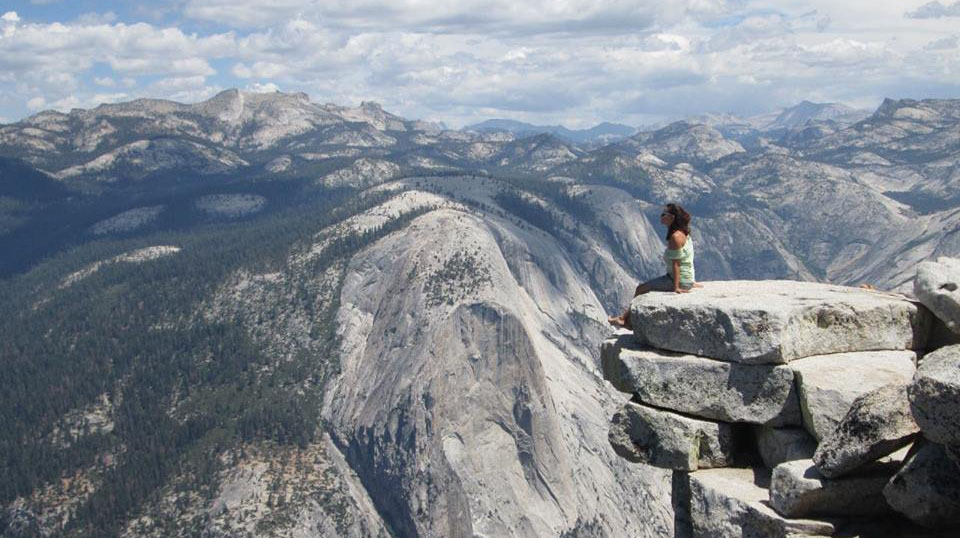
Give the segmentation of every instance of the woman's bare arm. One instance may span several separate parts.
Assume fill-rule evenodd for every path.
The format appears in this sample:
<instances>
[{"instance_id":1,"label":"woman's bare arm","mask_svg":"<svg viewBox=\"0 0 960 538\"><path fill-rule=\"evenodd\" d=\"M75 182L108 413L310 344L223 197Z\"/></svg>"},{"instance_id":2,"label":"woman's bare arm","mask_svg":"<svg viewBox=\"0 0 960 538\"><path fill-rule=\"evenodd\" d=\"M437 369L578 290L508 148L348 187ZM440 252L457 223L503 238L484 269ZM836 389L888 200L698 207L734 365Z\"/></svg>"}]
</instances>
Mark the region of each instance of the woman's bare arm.
<instances>
[{"instance_id":1,"label":"woman's bare arm","mask_svg":"<svg viewBox=\"0 0 960 538\"><path fill-rule=\"evenodd\" d=\"M677 293L683 293L687 291L680 286L680 260L673 260L673 273L674 291Z\"/></svg>"}]
</instances>

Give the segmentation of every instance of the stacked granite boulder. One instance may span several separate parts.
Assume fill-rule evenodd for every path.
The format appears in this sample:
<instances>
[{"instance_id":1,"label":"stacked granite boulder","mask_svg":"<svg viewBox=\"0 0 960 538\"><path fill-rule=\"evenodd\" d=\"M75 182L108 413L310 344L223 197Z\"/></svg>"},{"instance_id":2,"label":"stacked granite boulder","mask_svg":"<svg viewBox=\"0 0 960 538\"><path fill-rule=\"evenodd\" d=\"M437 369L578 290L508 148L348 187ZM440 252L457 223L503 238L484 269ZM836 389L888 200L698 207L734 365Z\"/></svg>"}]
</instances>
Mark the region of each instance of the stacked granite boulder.
<instances>
[{"instance_id":1,"label":"stacked granite boulder","mask_svg":"<svg viewBox=\"0 0 960 538\"><path fill-rule=\"evenodd\" d=\"M934 335L938 333L937 326L943 326L952 341L944 342L942 337L938 337L938 344L946 344L924 356L911 383L906 389L906 398L901 397L900 408L908 402L910 413L923 437L913 445L905 464L885 487L884 494L889 504L915 522L929 527L952 529L955 536L960 536L960 344L955 343L960 339L960 260L943 257L919 265L913 293L935 316Z\"/></svg>"},{"instance_id":2,"label":"stacked granite boulder","mask_svg":"<svg viewBox=\"0 0 960 538\"><path fill-rule=\"evenodd\" d=\"M650 293L636 298L630 308L634 332L623 331L604 343L601 356L604 375L616 388L634 396L613 418L609 436L615 452L632 461L674 470L674 505L678 512L676 535L701 537L869 536L930 536L926 527L960 529L957 523L960 470L960 346L942 348L917 364L937 321L927 308L900 295L856 288L790 281L712 281L688 294ZM945 472L951 480L936 479Z\"/></svg>"}]
</instances>

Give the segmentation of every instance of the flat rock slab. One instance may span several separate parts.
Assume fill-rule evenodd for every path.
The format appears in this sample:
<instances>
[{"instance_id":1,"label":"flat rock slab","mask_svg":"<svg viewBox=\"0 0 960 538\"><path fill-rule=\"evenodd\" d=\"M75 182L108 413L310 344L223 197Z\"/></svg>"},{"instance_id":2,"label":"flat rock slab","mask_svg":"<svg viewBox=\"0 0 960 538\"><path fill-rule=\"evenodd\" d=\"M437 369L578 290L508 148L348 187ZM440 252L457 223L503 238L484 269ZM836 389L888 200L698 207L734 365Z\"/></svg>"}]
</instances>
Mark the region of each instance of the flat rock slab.
<instances>
[{"instance_id":1,"label":"flat rock slab","mask_svg":"<svg viewBox=\"0 0 960 538\"><path fill-rule=\"evenodd\" d=\"M857 397L887 384L908 384L915 373L916 354L911 351L874 351L866 352L840 353L805 358L790 363L795 373L805 427L818 441L832 434Z\"/></svg>"},{"instance_id":2,"label":"flat rock slab","mask_svg":"<svg viewBox=\"0 0 960 538\"><path fill-rule=\"evenodd\" d=\"M919 264L914 282L914 294L922 304L928 308L954 333L960 334L960 258L939 257L937 261L927 261Z\"/></svg>"},{"instance_id":3,"label":"flat rock slab","mask_svg":"<svg viewBox=\"0 0 960 538\"><path fill-rule=\"evenodd\" d=\"M694 538L786 538L790 536L831 536L834 532L834 525L826 521L785 518L774 511L768 504L769 494L765 487L768 476L766 469L747 469L726 468L699 471L689 474L691 498L690 508Z\"/></svg>"},{"instance_id":4,"label":"flat rock slab","mask_svg":"<svg viewBox=\"0 0 960 538\"><path fill-rule=\"evenodd\" d=\"M783 365L746 365L669 352L628 343L624 345L604 345L600 354L605 377L619 390L634 394L644 403L714 420L758 424L801 425L801 413L795 387L793 370Z\"/></svg>"},{"instance_id":5,"label":"flat rock slab","mask_svg":"<svg viewBox=\"0 0 960 538\"><path fill-rule=\"evenodd\" d=\"M839 477L896 451L912 442L920 430L911 413L906 384L891 384L873 390L856 399L833 433L826 435L818 446L813 458L818 470L827 478Z\"/></svg>"},{"instance_id":6,"label":"flat rock slab","mask_svg":"<svg viewBox=\"0 0 960 538\"><path fill-rule=\"evenodd\" d=\"M914 418L926 437L933 441L947 445L960 446L960 344L939 349L925 356L921 362L912 383L907 389Z\"/></svg>"},{"instance_id":7,"label":"flat rock slab","mask_svg":"<svg viewBox=\"0 0 960 538\"><path fill-rule=\"evenodd\" d=\"M732 425L697 419L631 402L629 402L613 416L608 438L616 453L627 460L667 469L690 471L702 468L720 467L732 464L734 453L734 434Z\"/></svg>"},{"instance_id":8,"label":"flat rock slab","mask_svg":"<svg viewBox=\"0 0 960 538\"><path fill-rule=\"evenodd\" d=\"M770 491L770 504L779 513L787 517L832 516L872 516L890 513L891 509L884 499L883 490L890 477L896 472L899 466L895 461L889 464L874 464L860 473L840 479L829 479L820 474L812 460L797 460L778 465L772 472Z\"/></svg>"},{"instance_id":9,"label":"flat rock slab","mask_svg":"<svg viewBox=\"0 0 960 538\"><path fill-rule=\"evenodd\" d=\"M817 441L802 427L782 427L761 426L756 429L756 435L757 447L765 466L771 469L784 462L807 459L812 458L817 448Z\"/></svg>"},{"instance_id":10,"label":"flat rock slab","mask_svg":"<svg viewBox=\"0 0 960 538\"><path fill-rule=\"evenodd\" d=\"M631 305L634 330L638 340L653 347L728 361L753 364L782 363L809 356L850 351L916 349L924 347L932 317L927 310L901 296L856 288L815 283L788 281L711 281L687 294L652 292L636 297Z\"/></svg>"},{"instance_id":11,"label":"flat rock slab","mask_svg":"<svg viewBox=\"0 0 960 538\"><path fill-rule=\"evenodd\" d=\"M889 482L884 490L885 497L890 506L916 523L933 528L957 530L960 526L960 467L954 459L948 456L943 446L935 443L926 442L907 460L903 467Z\"/></svg>"}]
</instances>

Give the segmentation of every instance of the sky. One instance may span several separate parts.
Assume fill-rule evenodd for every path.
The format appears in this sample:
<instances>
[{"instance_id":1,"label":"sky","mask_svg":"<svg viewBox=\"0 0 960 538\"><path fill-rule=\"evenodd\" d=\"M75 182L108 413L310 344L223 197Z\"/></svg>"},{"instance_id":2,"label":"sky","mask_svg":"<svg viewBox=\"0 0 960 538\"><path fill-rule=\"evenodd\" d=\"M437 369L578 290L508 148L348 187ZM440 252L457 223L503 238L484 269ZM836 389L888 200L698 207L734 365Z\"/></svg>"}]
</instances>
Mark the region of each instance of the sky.
<instances>
[{"instance_id":1,"label":"sky","mask_svg":"<svg viewBox=\"0 0 960 538\"><path fill-rule=\"evenodd\" d=\"M352 106L374 100L395 114L461 126L495 117L583 129L605 120L637 126L706 113L760 114L806 100L839 103L872 110L885 98L960 98L960 0L784 0L772 3L743 0L512 0L390 0L167 0L111 2L98 0L9 0L0 5L0 122L12 122L46 109L70 110L147 96L196 103L228 88L308 93L314 102Z\"/></svg>"}]
</instances>

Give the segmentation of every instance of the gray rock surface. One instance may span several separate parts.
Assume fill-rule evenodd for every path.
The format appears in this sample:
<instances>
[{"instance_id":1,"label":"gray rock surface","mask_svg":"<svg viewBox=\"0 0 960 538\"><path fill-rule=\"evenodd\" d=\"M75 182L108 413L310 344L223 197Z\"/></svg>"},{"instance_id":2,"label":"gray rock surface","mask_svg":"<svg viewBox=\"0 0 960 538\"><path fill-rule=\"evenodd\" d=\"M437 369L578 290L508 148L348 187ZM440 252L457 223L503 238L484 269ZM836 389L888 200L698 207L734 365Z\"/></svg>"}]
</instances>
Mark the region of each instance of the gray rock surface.
<instances>
[{"instance_id":1,"label":"gray rock surface","mask_svg":"<svg viewBox=\"0 0 960 538\"><path fill-rule=\"evenodd\" d=\"M918 214L881 193L928 187L941 177L943 194L957 193L956 115L931 138L928 124L917 123L910 139L902 118L875 118L869 130L853 129L814 148L824 156L871 150L860 163L895 162L848 170L804 150L762 143L765 149L732 159L715 160L726 140L670 130L640 141L636 154L611 151L584 153L582 167L545 173L566 177L552 185L596 209L559 230L512 230L527 214L508 210L497 216L495 193L484 190L492 178L425 179L431 193L445 193L437 207L457 205L465 197L472 202L462 220L446 218L399 232L330 271L349 275L339 299L326 294L342 286L322 283L312 263L276 264L284 275L260 274L260 263L243 268L246 292L222 283L251 315L246 325L253 338L269 339L274 363L307 348L318 305L342 306L336 326L344 344L323 412L357 475L398 534L428 536L557 536L561 535L658 536L672 519L662 485L665 472L624 462L603 439L623 398L596 380L594 358L604 312L624 306L618 295L651 267L662 271L662 232L648 222L662 200L697 193L702 208L732 199L728 210L696 215L695 230L702 278L792 278L897 285L915 274L918 258L960 252L958 211ZM126 174L195 161L199 174L236 166L235 155L257 167L278 155L292 155L282 174L311 177L341 166L360 173L378 161L390 161L407 171L441 164L499 173L547 168L578 153L556 144L428 130L367 105L353 110L311 104L305 96L229 93L196 107L156 101L109 105L91 111L41 114L17 126L0 126L5 155L19 155L47 171L73 167L108 191L125 184ZM479 268L490 267L495 285L454 305L426 304L417 296L426 284L436 289L438 268L454 251L477 247L456 232L476 229L475 215L492 233L474 237L483 248ZM567 214L551 195L543 199L517 184L524 198L566 222ZM413 188L422 180L410 178L369 191L374 197ZM645 177L628 192L596 185L598 178L616 185L622 177ZM203 144L137 143L158 138L185 137ZM278 488L292 487L305 500L301 479L291 474ZM361 217L365 223L387 224L393 211ZM378 174L358 174L357 185L380 181ZM380 518L375 509L348 512ZM144 518L171 520L139 509ZM934 103L911 103L927 112ZM697 169L699 159L717 164ZM305 228L303 238L320 230Z\"/></svg>"},{"instance_id":2,"label":"gray rock surface","mask_svg":"<svg viewBox=\"0 0 960 538\"><path fill-rule=\"evenodd\" d=\"M760 424L789 425L801 425L799 401L796 394L793 371L787 366L759 365L746 365L669 352L656 349L628 344L603 346L601 357L604 373L618 390L636 394L644 403L714 420Z\"/></svg>"},{"instance_id":3,"label":"gray rock surface","mask_svg":"<svg viewBox=\"0 0 960 538\"><path fill-rule=\"evenodd\" d=\"M537 230L525 228L505 219L477 217L454 207L441 208L418 217L402 230L372 244L350 260L340 294L336 324L341 341L340 370L325 396L323 415L351 467L355 469L378 507L392 515L392 531L399 536L559 536L568 531L575 536L590 524L609 536L659 536L672 527L669 472L630 463L617 455L607 441L611 418L626 399L597 376L594 356L607 331L597 299L569 264L561 246ZM462 279L438 277L451 260L462 260L467 253L478 270L489 269L489 280L474 280L467 270ZM384 224L377 216L397 214L393 205L371 209L334 237ZM423 201L436 204L434 196L409 195L390 199L406 208ZM496 186L463 180L457 192L489 193ZM585 324L566 303L585 309L597 323ZM525 265L529 259L553 271L548 275ZM309 332L294 327L292 334Z\"/></svg>"},{"instance_id":4,"label":"gray rock surface","mask_svg":"<svg viewBox=\"0 0 960 538\"><path fill-rule=\"evenodd\" d=\"M863 352L841 353L811 357L795 361L791 365L797 377L798 389L805 427L818 441L831 434L846 414L855 399L868 392L885 385L896 383L907 384L915 372L915 353L911 351L873 351Z\"/></svg>"},{"instance_id":5,"label":"gray rock surface","mask_svg":"<svg viewBox=\"0 0 960 538\"><path fill-rule=\"evenodd\" d=\"M759 426L755 431L758 450L765 466L771 469L784 462L798 460L811 459L817 448L817 441L802 427L788 427L784 428L767 426Z\"/></svg>"},{"instance_id":6,"label":"gray rock surface","mask_svg":"<svg viewBox=\"0 0 960 538\"><path fill-rule=\"evenodd\" d=\"M925 356L921 362L912 384L907 388L914 418L926 437L933 441L948 445L960 445L960 344L939 349Z\"/></svg>"},{"instance_id":7,"label":"gray rock surface","mask_svg":"<svg viewBox=\"0 0 960 538\"><path fill-rule=\"evenodd\" d=\"M654 347L730 361L755 364L768 363L783 363L808 356L853 351L922 348L931 322L929 312L900 296L855 288L806 282L782 281L723 281L710 282L688 294L650 293L639 296L631 304L633 325L638 339Z\"/></svg>"},{"instance_id":8,"label":"gray rock surface","mask_svg":"<svg viewBox=\"0 0 960 538\"><path fill-rule=\"evenodd\" d=\"M950 329L960 335L960 259L948 257L940 257L935 261L926 261L918 265L916 278L914 282L914 293L920 302L928 308Z\"/></svg>"},{"instance_id":9,"label":"gray rock surface","mask_svg":"<svg viewBox=\"0 0 960 538\"><path fill-rule=\"evenodd\" d=\"M768 504L767 471L763 469L726 468L698 471L690 474L691 510L694 538L785 538L789 536L833 535L834 525L829 522L805 519L788 519L776 513Z\"/></svg>"},{"instance_id":10,"label":"gray rock surface","mask_svg":"<svg viewBox=\"0 0 960 538\"><path fill-rule=\"evenodd\" d=\"M960 344L960 334L953 331L940 319L933 315L932 323L926 346L926 350L935 350L946 346Z\"/></svg>"},{"instance_id":11,"label":"gray rock surface","mask_svg":"<svg viewBox=\"0 0 960 538\"><path fill-rule=\"evenodd\" d=\"M891 384L873 390L857 398L834 431L823 438L813 457L818 470L826 477L836 478L889 454L909 444L920 431L911 414L906 384Z\"/></svg>"},{"instance_id":12,"label":"gray rock surface","mask_svg":"<svg viewBox=\"0 0 960 538\"><path fill-rule=\"evenodd\" d=\"M952 529L960 528L960 465L953 459L948 456L944 447L935 443L926 442L909 458L901 470L892 478L884 489L884 495L891 507L900 512L916 523L933 528Z\"/></svg>"},{"instance_id":13,"label":"gray rock surface","mask_svg":"<svg viewBox=\"0 0 960 538\"><path fill-rule=\"evenodd\" d=\"M636 339L632 331L625 329L617 329L614 334L602 342L600 348L600 366L604 378L620 391L630 393L634 392L629 388L631 373L625 370L625 366L619 359L621 352L623 348L636 346Z\"/></svg>"},{"instance_id":14,"label":"gray rock surface","mask_svg":"<svg viewBox=\"0 0 960 538\"><path fill-rule=\"evenodd\" d=\"M770 491L770 504L777 512L787 517L830 516L868 516L884 514L892 511L883 498L883 490L890 477L896 472L898 465L895 461L888 464L875 464L861 473L838 479L828 479L818 471L812 460L797 460L778 465L772 472Z\"/></svg>"},{"instance_id":15,"label":"gray rock surface","mask_svg":"<svg viewBox=\"0 0 960 538\"><path fill-rule=\"evenodd\" d=\"M609 432L609 440L616 453L627 460L662 468L688 471L703 468L721 467L732 464L734 453L734 438L732 425L701 420L629 402L614 415Z\"/></svg>"}]
</instances>

